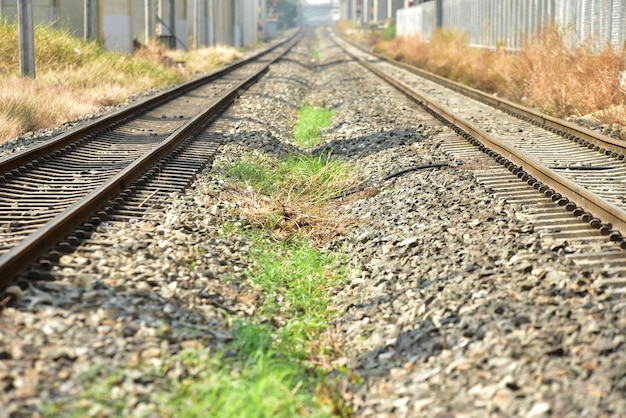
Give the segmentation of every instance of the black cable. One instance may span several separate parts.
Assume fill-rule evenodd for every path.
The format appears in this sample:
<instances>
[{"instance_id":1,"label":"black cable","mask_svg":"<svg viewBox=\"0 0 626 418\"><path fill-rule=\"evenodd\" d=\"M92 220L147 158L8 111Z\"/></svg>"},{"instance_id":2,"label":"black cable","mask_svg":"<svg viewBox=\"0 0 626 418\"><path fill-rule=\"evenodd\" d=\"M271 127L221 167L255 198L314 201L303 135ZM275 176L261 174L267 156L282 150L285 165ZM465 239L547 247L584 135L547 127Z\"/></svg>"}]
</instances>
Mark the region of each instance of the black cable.
<instances>
[{"instance_id":1,"label":"black cable","mask_svg":"<svg viewBox=\"0 0 626 418\"><path fill-rule=\"evenodd\" d=\"M446 162L442 162L438 163L434 163L416 166L404 169L387 175L380 180L379 183L393 178L398 177L409 172L416 171L423 169L434 168L450 167L450 163ZM370 178L365 182L359 185L349 189L343 191L337 195L329 198L333 200L343 198L363 190L371 185L375 184Z\"/></svg>"}]
</instances>

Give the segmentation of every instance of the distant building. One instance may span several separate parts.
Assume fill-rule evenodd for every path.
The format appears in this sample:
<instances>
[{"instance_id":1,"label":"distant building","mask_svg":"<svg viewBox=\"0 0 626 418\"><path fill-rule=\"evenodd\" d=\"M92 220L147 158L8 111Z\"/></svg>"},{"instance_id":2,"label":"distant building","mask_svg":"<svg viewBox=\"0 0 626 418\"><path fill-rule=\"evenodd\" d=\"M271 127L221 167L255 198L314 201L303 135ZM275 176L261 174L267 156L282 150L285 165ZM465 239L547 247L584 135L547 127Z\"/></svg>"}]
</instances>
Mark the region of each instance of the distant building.
<instances>
[{"instance_id":1,"label":"distant building","mask_svg":"<svg viewBox=\"0 0 626 418\"><path fill-rule=\"evenodd\" d=\"M395 21L397 10L409 7L409 0L339 0L340 15L340 19L353 21L362 26L368 26L371 24L381 24Z\"/></svg>"},{"instance_id":2,"label":"distant building","mask_svg":"<svg viewBox=\"0 0 626 418\"><path fill-rule=\"evenodd\" d=\"M321 26L332 25L337 20L339 20L339 9L335 1L330 0L326 3L308 3L304 0L300 3L300 15L302 18L302 25L307 26Z\"/></svg>"}]
</instances>

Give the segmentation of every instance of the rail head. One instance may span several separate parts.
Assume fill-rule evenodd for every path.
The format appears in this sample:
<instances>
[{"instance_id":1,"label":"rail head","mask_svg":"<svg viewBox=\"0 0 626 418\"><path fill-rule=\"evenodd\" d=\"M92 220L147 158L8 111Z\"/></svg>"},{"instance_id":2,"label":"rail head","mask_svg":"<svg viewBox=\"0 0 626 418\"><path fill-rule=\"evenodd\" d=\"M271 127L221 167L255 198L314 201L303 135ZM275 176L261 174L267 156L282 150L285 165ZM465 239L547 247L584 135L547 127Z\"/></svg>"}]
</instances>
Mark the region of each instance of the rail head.
<instances>
[{"instance_id":1,"label":"rail head","mask_svg":"<svg viewBox=\"0 0 626 418\"><path fill-rule=\"evenodd\" d=\"M354 41L340 34L335 30L335 35L347 42L354 47L380 60L442 85L450 89L509 113L513 114L539 126L543 126L564 137L572 139L576 138L581 142L585 141L598 147L599 151L605 151L618 157L622 159L626 158L626 141L619 140L570 122L508 100L470 87L408 64L397 61L375 52L361 44Z\"/></svg>"},{"instance_id":2,"label":"rail head","mask_svg":"<svg viewBox=\"0 0 626 418\"><path fill-rule=\"evenodd\" d=\"M66 210L50 220L30 236L0 257L0 286L8 283L16 277L29 265L79 225L126 190L135 181L148 171L155 163L180 146L183 141L192 135L220 113L231 103L235 100L242 90L246 89L255 82L268 71L270 65L291 49L298 39L300 31L286 41L291 41L282 53L266 63L254 73L220 96L201 112L183 125L161 142L103 184ZM280 44L285 46L285 41Z\"/></svg>"},{"instance_id":3,"label":"rail head","mask_svg":"<svg viewBox=\"0 0 626 418\"><path fill-rule=\"evenodd\" d=\"M452 111L443 106L437 104L426 96L417 92L400 82L392 78L365 60L359 59L360 64L392 85L408 97L427 109L433 114L457 128L457 132L469 135L479 141L484 146L493 150L511 164L511 170L515 169L533 179L537 182L549 184L550 189L564 197L568 202L572 202L587 211L592 213L612 228L624 233L626 229L626 211L610 203L580 186L551 169L538 163L521 151L491 136L472 123L459 117Z\"/></svg>"},{"instance_id":4,"label":"rail head","mask_svg":"<svg viewBox=\"0 0 626 418\"><path fill-rule=\"evenodd\" d=\"M52 152L63 149L90 135L97 133L110 126L142 113L160 104L164 103L193 89L203 84L210 82L267 54L279 47L295 39L300 35L301 31L295 31L284 38L248 57L189 81L172 87L161 93L125 107L110 114L102 116L80 127L70 130L40 144L32 146L0 159L0 176L11 176L13 171L29 163L44 157Z\"/></svg>"}]
</instances>

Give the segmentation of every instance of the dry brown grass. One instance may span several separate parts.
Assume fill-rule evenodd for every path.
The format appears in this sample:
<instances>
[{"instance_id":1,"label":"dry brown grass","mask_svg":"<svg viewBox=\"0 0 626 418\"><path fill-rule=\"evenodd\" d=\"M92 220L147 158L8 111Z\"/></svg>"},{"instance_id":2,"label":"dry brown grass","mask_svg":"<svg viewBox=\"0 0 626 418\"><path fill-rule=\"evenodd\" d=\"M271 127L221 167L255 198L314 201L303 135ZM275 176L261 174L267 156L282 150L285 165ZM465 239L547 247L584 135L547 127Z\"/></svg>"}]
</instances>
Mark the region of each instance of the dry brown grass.
<instances>
[{"instance_id":1,"label":"dry brown grass","mask_svg":"<svg viewBox=\"0 0 626 418\"><path fill-rule=\"evenodd\" d=\"M134 56L105 51L99 44L76 38L66 31L53 29L47 26L38 26L35 31L37 80L19 79L19 62L17 28L15 24L0 23L0 143L29 131L56 126L68 120L72 120L103 107L120 103L130 96L139 92L183 81L203 72L207 72L241 57L242 53L233 48L221 47L200 49L188 52L169 51L160 45L147 45L137 50ZM177 66L177 61L185 63Z\"/></svg>"},{"instance_id":2,"label":"dry brown grass","mask_svg":"<svg viewBox=\"0 0 626 418\"><path fill-rule=\"evenodd\" d=\"M15 137L25 132L43 127L55 126L84 114L95 111L98 107L98 99L91 96L89 92L79 91L60 86L56 87L46 85L38 81L16 77L8 77L0 79L0 140Z\"/></svg>"},{"instance_id":3,"label":"dry brown grass","mask_svg":"<svg viewBox=\"0 0 626 418\"><path fill-rule=\"evenodd\" d=\"M165 55L168 58L176 62L182 63L182 67L185 75L191 75L205 72L211 69L217 68L239 59L243 57L243 53L235 48L217 45L216 47L195 49L190 51L172 50L166 50Z\"/></svg>"},{"instance_id":4,"label":"dry brown grass","mask_svg":"<svg viewBox=\"0 0 626 418\"><path fill-rule=\"evenodd\" d=\"M151 42L147 44L143 44L136 48L133 54L134 58L153 63L155 65L174 69L184 77L190 76L217 68L242 58L244 54L239 50L232 47L220 45L213 47L203 47L187 51L183 50L172 50L158 43Z\"/></svg>"},{"instance_id":5,"label":"dry brown grass","mask_svg":"<svg viewBox=\"0 0 626 418\"><path fill-rule=\"evenodd\" d=\"M589 117L595 122L606 124L618 123L614 121L626 121L626 104L620 104L618 105L612 105L605 109L592 113ZM621 123L621 125L626 125L626 123ZM626 139L625 135L621 136Z\"/></svg>"},{"instance_id":6,"label":"dry brown grass","mask_svg":"<svg viewBox=\"0 0 626 418\"><path fill-rule=\"evenodd\" d=\"M501 48L495 51L471 49L464 34L447 31L437 31L430 42L425 42L418 36L398 38L390 42L379 42L375 49L386 55L470 86L531 106L558 117L580 116L601 111L600 117L606 123L626 124L623 111L607 110L624 105L625 91L620 85L620 78L625 68L625 51L615 51L609 47L597 52L588 44L573 47L569 46L563 33L556 28L551 28L541 33L518 54L508 53Z\"/></svg>"},{"instance_id":7,"label":"dry brown grass","mask_svg":"<svg viewBox=\"0 0 626 418\"><path fill-rule=\"evenodd\" d=\"M430 42L426 42L418 35L407 37L399 37L390 42L380 41L374 48L381 53L391 57L442 76L491 93L505 90L508 81L503 74L508 57L504 51L477 50L469 47L467 37L456 31L437 31Z\"/></svg>"},{"instance_id":8,"label":"dry brown grass","mask_svg":"<svg viewBox=\"0 0 626 418\"><path fill-rule=\"evenodd\" d=\"M620 77L624 69L624 51L615 51L609 47L595 53L589 44L573 47L569 47L561 32L553 28L540 34L536 42L528 45L515 57L509 70L510 78L515 81L512 93L514 99L525 102L546 112L561 117L583 115L605 109L624 102L624 92L620 87Z\"/></svg>"},{"instance_id":9,"label":"dry brown grass","mask_svg":"<svg viewBox=\"0 0 626 418\"><path fill-rule=\"evenodd\" d=\"M354 221L339 215L333 202L321 201L309 196L303 196L293 199L275 196L269 197L250 188L231 186L221 198L226 201L237 201L237 211L251 223L254 227L270 231L276 239L287 240L295 236L308 236L314 244L321 246L345 233L354 225Z\"/></svg>"}]
</instances>

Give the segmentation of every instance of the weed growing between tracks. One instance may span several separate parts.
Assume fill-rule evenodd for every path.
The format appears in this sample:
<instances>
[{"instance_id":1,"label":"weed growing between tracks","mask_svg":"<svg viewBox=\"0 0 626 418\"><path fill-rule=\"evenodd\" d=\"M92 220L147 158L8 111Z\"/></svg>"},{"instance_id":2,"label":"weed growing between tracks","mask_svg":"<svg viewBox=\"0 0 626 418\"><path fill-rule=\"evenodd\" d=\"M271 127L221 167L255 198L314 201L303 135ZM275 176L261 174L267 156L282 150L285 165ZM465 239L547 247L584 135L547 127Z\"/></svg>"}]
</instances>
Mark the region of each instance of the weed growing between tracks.
<instances>
[{"instance_id":1,"label":"weed growing between tracks","mask_svg":"<svg viewBox=\"0 0 626 418\"><path fill-rule=\"evenodd\" d=\"M298 112L299 116L298 122L294 129L294 139L297 144L302 147L310 147L317 144L320 140L321 130L330 125L334 112L332 109L328 109L317 106L305 106L300 108Z\"/></svg>"},{"instance_id":2,"label":"weed growing between tracks","mask_svg":"<svg viewBox=\"0 0 626 418\"><path fill-rule=\"evenodd\" d=\"M347 416L350 408L344 404L329 373L332 359L342 351L327 328L334 313L329 310L333 288L343 282L347 274L345 264L339 255L320 252L310 239L328 235L329 231L319 234L319 230L332 229L336 235L339 230L336 216L329 216L328 198L345 185L349 167L327 156L314 157L302 155L276 160L263 155L250 153L239 161L218 167L228 180L229 186L221 197L237 203L237 211L250 222L243 225L225 224L223 233L244 235L253 245L249 255L258 266L245 272L247 280L260 290L263 300L262 308L256 317L235 320L233 331L233 342L226 351L216 355L195 351L184 353L179 357L188 370L201 370L200 374L183 380L174 391L163 391L159 403L168 416L178 416L183 413L189 416L264 416L281 417L304 416Z\"/></svg>"},{"instance_id":3,"label":"weed growing between tracks","mask_svg":"<svg viewBox=\"0 0 626 418\"><path fill-rule=\"evenodd\" d=\"M197 343L170 357L162 356L156 366L142 362L112 371L104 365L91 371L86 378L86 389L81 398L73 403L51 404L45 412L46 416L81 416L86 410L91 415L125 416L133 412L137 403L145 404L145 413L166 417L239 417L348 416L351 410L344 402L336 379L348 370L336 370L332 361L342 354L339 341L328 325L335 314L329 308L333 297L332 290L342 283L349 273L342 255L320 251L317 245L342 232L347 227L333 211L334 206L329 198L348 186L352 169L347 163L334 160L331 155L293 155L278 160L255 152L235 161L217 165L216 170L226 186L213 192L234 211L220 227L221 235L242 235L252 246L247 256L253 265L236 278L223 278L247 285L260 301L254 315L246 316L242 313L230 318L232 339L222 350L213 351L203 341L213 337L197 335L193 338ZM139 395L126 392L139 381L148 382L149 391ZM164 339L190 339L178 335L182 330L164 330Z\"/></svg>"},{"instance_id":4,"label":"weed growing between tracks","mask_svg":"<svg viewBox=\"0 0 626 418\"><path fill-rule=\"evenodd\" d=\"M233 332L234 340L228 350L218 355L210 355L201 351L191 351L180 355L181 360L189 370L202 370L197 376L192 376L182 381L175 391L164 391L159 403L170 416L227 416L248 417L265 416L278 417L346 415L346 408L339 401L328 396L328 380L323 369L312 364L311 359L328 358L337 348L319 338L332 314L327 311L331 288L341 282L344 273L336 257L323 254L312 248L304 239L296 239L289 243L272 241L265 233L251 231L244 232L254 241L254 258L258 260L259 268L247 273L250 281L262 288L265 299L259 318L236 321Z\"/></svg>"},{"instance_id":5,"label":"weed growing between tracks","mask_svg":"<svg viewBox=\"0 0 626 418\"><path fill-rule=\"evenodd\" d=\"M347 274L345 264L339 255L320 252L314 243L324 241L342 230L341 221L333 213L328 198L347 185L350 168L346 163L333 160L330 155L315 156L295 155L280 159L250 152L240 160L218 167L229 181L228 200L237 202L238 212L250 222L240 227L225 228L247 237L253 245L250 255L259 266L246 272L248 280L261 289L264 302L259 316L237 322L235 326L235 344L218 360L225 371L224 387L216 393L213 405L240 405L238 410L223 409L222 416L345 416L350 412L334 387L334 380L329 375L331 360L341 352L327 325L334 314L328 308L334 287L342 283Z\"/></svg>"},{"instance_id":6,"label":"weed growing between tracks","mask_svg":"<svg viewBox=\"0 0 626 418\"><path fill-rule=\"evenodd\" d=\"M299 154L276 159L260 153L248 153L243 158L216 167L226 177L228 185L221 198L236 203L238 214L248 221L242 226L224 225L223 230L245 236L253 244L249 256L256 261L257 267L246 272L247 280L262 291L263 305L257 317L236 320L233 333L234 341L228 350L218 356L209 356L196 352L189 355L191 369L206 364L210 365L202 376L182 383L177 392L166 395L164 401L173 417L188 411L191 405L200 413L210 411L211 416L347 416L350 412L329 375L331 360L342 352L327 325L334 313L328 310L332 297L332 289L344 281L347 274L345 264L338 255L321 252L315 246L341 233L347 226L334 212L330 199L352 183L351 168L347 163L334 160L330 154L313 155ZM299 121L294 130L294 138L300 146L311 146L319 141L321 129L328 126L333 115L331 110L310 106L301 108Z\"/></svg>"},{"instance_id":7,"label":"weed growing between tracks","mask_svg":"<svg viewBox=\"0 0 626 418\"><path fill-rule=\"evenodd\" d=\"M223 167L225 173L235 184L230 190L236 199L244 216L254 227L267 231L276 239L288 240L297 235L305 236L317 244L322 244L343 231L348 224L347 220L338 218L335 214L329 214L328 200L353 184L355 180L350 176L351 168L347 163L332 159L328 154L313 156L301 154L277 160L258 154L248 154L245 159Z\"/></svg>"}]
</instances>

